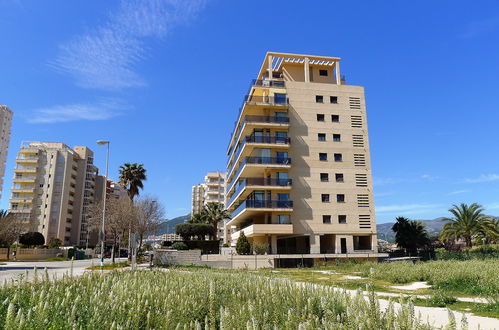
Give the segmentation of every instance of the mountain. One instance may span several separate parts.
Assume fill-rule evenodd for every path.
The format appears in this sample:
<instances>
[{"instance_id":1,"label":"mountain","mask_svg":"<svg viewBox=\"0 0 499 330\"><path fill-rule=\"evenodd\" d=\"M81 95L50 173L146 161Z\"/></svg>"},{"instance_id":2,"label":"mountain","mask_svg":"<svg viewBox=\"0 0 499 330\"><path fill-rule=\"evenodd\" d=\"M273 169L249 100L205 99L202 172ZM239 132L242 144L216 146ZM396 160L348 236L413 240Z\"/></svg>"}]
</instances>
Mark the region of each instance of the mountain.
<instances>
[{"instance_id":1,"label":"mountain","mask_svg":"<svg viewBox=\"0 0 499 330\"><path fill-rule=\"evenodd\" d=\"M158 231L157 235L167 234L171 233L175 233L175 225L182 223L184 223L188 220L190 219L190 212L189 214L182 216L177 217L172 219L168 219L164 221L160 224L160 228Z\"/></svg>"},{"instance_id":2,"label":"mountain","mask_svg":"<svg viewBox=\"0 0 499 330\"><path fill-rule=\"evenodd\" d=\"M444 217L440 217L432 220L417 220L424 224L430 237L435 235L439 233L446 221L443 221ZM386 240L390 242L394 242L395 238L395 233L391 229L395 222L379 224L378 223L377 228L378 238Z\"/></svg>"}]
</instances>

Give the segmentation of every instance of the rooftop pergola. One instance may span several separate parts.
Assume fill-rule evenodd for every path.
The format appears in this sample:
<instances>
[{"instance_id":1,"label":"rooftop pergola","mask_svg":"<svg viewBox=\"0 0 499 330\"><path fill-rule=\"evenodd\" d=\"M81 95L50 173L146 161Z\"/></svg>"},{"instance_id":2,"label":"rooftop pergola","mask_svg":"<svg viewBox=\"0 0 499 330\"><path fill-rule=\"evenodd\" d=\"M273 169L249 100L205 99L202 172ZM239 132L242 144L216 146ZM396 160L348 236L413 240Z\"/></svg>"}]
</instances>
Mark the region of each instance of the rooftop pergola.
<instances>
[{"instance_id":1,"label":"rooftop pergola","mask_svg":"<svg viewBox=\"0 0 499 330\"><path fill-rule=\"evenodd\" d=\"M258 75L258 79L263 79L265 73L268 73L268 77L272 77L272 72L280 72L283 63L298 64L303 64L304 70L305 82L310 82L309 78L310 66L330 68L330 69L334 70L335 76L336 84L341 84L340 67L339 63L340 59L339 57L318 56L313 55L295 54L287 53L267 52L265 59L261 67Z\"/></svg>"}]
</instances>

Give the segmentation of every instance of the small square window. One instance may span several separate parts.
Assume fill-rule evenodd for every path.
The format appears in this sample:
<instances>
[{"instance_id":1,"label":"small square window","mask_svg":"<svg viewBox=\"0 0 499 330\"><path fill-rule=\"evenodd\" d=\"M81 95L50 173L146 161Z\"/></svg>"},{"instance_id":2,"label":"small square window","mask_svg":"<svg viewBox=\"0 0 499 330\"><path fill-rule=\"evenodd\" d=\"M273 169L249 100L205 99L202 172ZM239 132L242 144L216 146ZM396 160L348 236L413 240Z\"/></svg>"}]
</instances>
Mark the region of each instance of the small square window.
<instances>
[{"instance_id":1,"label":"small square window","mask_svg":"<svg viewBox=\"0 0 499 330\"><path fill-rule=\"evenodd\" d=\"M343 194L337 194L337 202L341 203L345 202L345 195Z\"/></svg>"},{"instance_id":2,"label":"small square window","mask_svg":"<svg viewBox=\"0 0 499 330\"><path fill-rule=\"evenodd\" d=\"M319 153L319 160L323 161L327 161L327 153Z\"/></svg>"},{"instance_id":3,"label":"small square window","mask_svg":"<svg viewBox=\"0 0 499 330\"><path fill-rule=\"evenodd\" d=\"M339 122L339 115L333 115L331 116L332 122Z\"/></svg>"},{"instance_id":4,"label":"small square window","mask_svg":"<svg viewBox=\"0 0 499 330\"><path fill-rule=\"evenodd\" d=\"M330 201L330 195L328 194L321 194L321 201L324 203L329 203Z\"/></svg>"},{"instance_id":5,"label":"small square window","mask_svg":"<svg viewBox=\"0 0 499 330\"><path fill-rule=\"evenodd\" d=\"M328 173L320 173L320 178L321 182L327 182L329 181L329 177Z\"/></svg>"},{"instance_id":6,"label":"small square window","mask_svg":"<svg viewBox=\"0 0 499 330\"><path fill-rule=\"evenodd\" d=\"M326 134L324 133L318 133L318 141L326 141Z\"/></svg>"},{"instance_id":7,"label":"small square window","mask_svg":"<svg viewBox=\"0 0 499 330\"><path fill-rule=\"evenodd\" d=\"M338 215L338 222L341 224L346 224L346 215Z\"/></svg>"},{"instance_id":8,"label":"small square window","mask_svg":"<svg viewBox=\"0 0 499 330\"><path fill-rule=\"evenodd\" d=\"M325 115L323 114L317 114L317 121L323 121L321 122L325 121Z\"/></svg>"},{"instance_id":9,"label":"small square window","mask_svg":"<svg viewBox=\"0 0 499 330\"><path fill-rule=\"evenodd\" d=\"M342 154L336 153L335 152L334 157L335 162L342 162Z\"/></svg>"},{"instance_id":10,"label":"small square window","mask_svg":"<svg viewBox=\"0 0 499 330\"><path fill-rule=\"evenodd\" d=\"M336 96L330 96L330 103L333 104L337 104L338 102L338 97Z\"/></svg>"},{"instance_id":11,"label":"small square window","mask_svg":"<svg viewBox=\"0 0 499 330\"><path fill-rule=\"evenodd\" d=\"M335 177L336 182L344 182L344 177L343 173L337 173L336 172Z\"/></svg>"},{"instance_id":12,"label":"small square window","mask_svg":"<svg viewBox=\"0 0 499 330\"><path fill-rule=\"evenodd\" d=\"M333 141L336 142L341 142L341 135L339 134L333 134Z\"/></svg>"},{"instance_id":13,"label":"small square window","mask_svg":"<svg viewBox=\"0 0 499 330\"><path fill-rule=\"evenodd\" d=\"M322 76L328 76L328 71L323 69L321 70L319 70L319 75Z\"/></svg>"},{"instance_id":14,"label":"small square window","mask_svg":"<svg viewBox=\"0 0 499 330\"><path fill-rule=\"evenodd\" d=\"M323 217L323 223L326 224L331 224L331 215L325 215L321 216Z\"/></svg>"},{"instance_id":15,"label":"small square window","mask_svg":"<svg viewBox=\"0 0 499 330\"><path fill-rule=\"evenodd\" d=\"M323 103L323 96L321 95L316 95L316 103Z\"/></svg>"}]
</instances>

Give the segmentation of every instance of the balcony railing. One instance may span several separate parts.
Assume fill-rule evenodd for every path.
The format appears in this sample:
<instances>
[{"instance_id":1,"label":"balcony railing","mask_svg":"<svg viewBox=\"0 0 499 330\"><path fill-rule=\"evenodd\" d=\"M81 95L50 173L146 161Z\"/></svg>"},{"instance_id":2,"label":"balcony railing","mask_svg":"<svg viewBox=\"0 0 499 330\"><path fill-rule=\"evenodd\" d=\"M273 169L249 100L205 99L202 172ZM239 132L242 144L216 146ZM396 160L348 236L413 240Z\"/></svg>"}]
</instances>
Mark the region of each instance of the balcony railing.
<instances>
[{"instance_id":1,"label":"balcony railing","mask_svg":"<svg viewBox=\"0 0 499 330\"><path fill-rule=\"evenodd\" d=\"M264 87L270 87L281 88L285 88L285 82L283 81L275 80L271 80L263 79L265 80L259 79L253 79L251 85L251 86Z\"/></svg>"},{"instance_id":2,"label":"balcony railing","mask_svg":"<svg viewBox=\"0 0 499 330\"><path fill-rule=\"evenodd\" d=\"M276 144L288 144L290 143L290 139L289 137L269 136L258 136L252 135L250 136L246 136L244 140L246 144L247 143L257 143Z\"/></svg>"},{"instance_id":3,"label":"balcony railing","mask_svg":"<svg viewBox=\"0 0 499 330\"><path fill-rule=\"evenodd\" d=\"M262 178L243 178L240 182L231 198L228 203L230 206L234 200L243 188L249 186L277 186L286 187L292 185L292 180L290 179L263 178Z\"/></svg>"},{"instance_id":4,"label":"balcony railing","mask_svg":"<svg viewBox=\"0 0 499 330\"><path fill-rule=\"evenodd\" d=\"M268 105L287 105L289 104L289 100L284 93L283 96L268 96L250 95L246 95L244 99L244 102L248 104L249 103L262 103Z\"/></svg>"},{"instance_id":5,"label":"balcony railing","mask_svg":"<svg viewBox=\"0 0 499 330\"><path fill-rule=\"evenodd\" d=\"M293 201L265 200L246 200L238 206L232 214L232 219L244 210L248 208L255 209L260 209L264 208L269 209L293 209Z\"/></svg>"}]
</instances>

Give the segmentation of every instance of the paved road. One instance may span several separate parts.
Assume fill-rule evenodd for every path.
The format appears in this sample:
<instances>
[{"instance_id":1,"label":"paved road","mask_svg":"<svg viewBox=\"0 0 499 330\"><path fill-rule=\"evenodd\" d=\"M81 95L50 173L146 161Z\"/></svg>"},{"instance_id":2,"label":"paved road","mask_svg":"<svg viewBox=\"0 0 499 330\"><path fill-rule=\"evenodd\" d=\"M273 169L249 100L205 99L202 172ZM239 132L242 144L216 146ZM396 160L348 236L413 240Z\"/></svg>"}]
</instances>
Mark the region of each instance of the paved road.
<instances>
[{"instance_id":1,"label":"paved road","mask_svg":"<svg viewBox=\"0 0 499 330\"><path fill-rule=\"evenodd\" d=\"M76 276L81 275L85 272L87 268L93 265L97 266L101 263L99 259L86 259L88 260L64 261L30 261L8 262L4 265L0 265L0 283L9 282L13 280L18 281L21 277L25 277L27 271L28 278L33 279L35 266L38 270L38 276L40 277L44 275L46 267L51 280L54 276L58 278L65 274L70 274L72 266L72 273ZM115 259L117 262L126 260L126 258ZM110 263L111 259L106 259L104 263Z\"/></svg>"}]
</instances>

